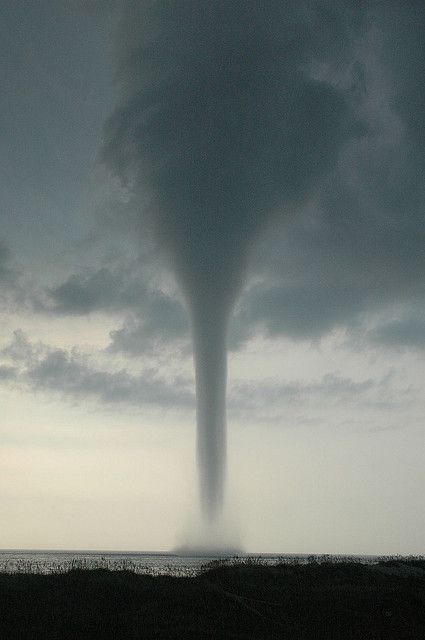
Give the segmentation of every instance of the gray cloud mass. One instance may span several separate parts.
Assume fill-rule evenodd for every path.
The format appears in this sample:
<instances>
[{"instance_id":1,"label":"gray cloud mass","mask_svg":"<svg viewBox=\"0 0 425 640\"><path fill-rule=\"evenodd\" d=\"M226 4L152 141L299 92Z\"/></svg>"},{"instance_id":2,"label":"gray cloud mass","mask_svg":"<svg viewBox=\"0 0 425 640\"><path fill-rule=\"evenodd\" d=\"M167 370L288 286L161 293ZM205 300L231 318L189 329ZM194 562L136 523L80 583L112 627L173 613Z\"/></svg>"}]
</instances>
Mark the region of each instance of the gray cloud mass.
<instances>
[{"instance_id":1,"label":"gray cloud mass","mask_svg":"<svg viewBox=\"0 0 425 640\"><path fill-rule=\"evenodd\" d=\"M420 318L407 318L393 321L383 325L370 332L370 339L376 343L387 347L425 349L425 321L421 319L424 317L425 313L423 311Z\"/></svg>"},{"instance_id":2,"label":"gray cloud mass","mask_svg":"<svg viewBox=\"0 0 425 640\"><path fill-rule=\"evenodd\" d=\"M423 96L424 53L421 44L425 27L424 3L412 3L408 11L403 3L391 2L384 6L376 4L368 13L367 29L351 63L361 69L361 81L356 83L355 102L367 125L367 133L360 139L349 142L341 152L332 172L323 180L301 215L267 234L256 249L252 271L256 284L248 288L241 302L240 322L254 334L256 328L271 337L282 335L298 339L324 336L336 327L358 327L370 313L381 315L382 328L366 336L372 341L379 336L380 344L416 347L425 311L425 188ZM395 305L409 321L400 325L400 318L391 316ZM344 78L336 76L335 81L344 82Z\"/></svg>"},{"instance_id":3,"label":"gray cloud mass","mask_svg":"<svg viewBox=\"0 0 425 640\"><path fill-rule=\"evenodd\" d=\"M124 369L117 371L106 371L78 352L49 347L40 343L31 343L19 329L14 334L13 340L0 351L0 355L10 363L0 365L0 380L17 384L33 391L41 390L50 393L58 393L72 399L92 399L106 405L122 404L128 407L149 405L161 407L185 408L193 406L193 394L190 381L176 376L171 380L165 379L153 368L143 370L139 375L131 373Z\"/></svg>"},{"instance_id":4,"label":"gray cloud mass","mask_svg":"<svg viewBox=\"0 0 425 640\"><path fill-rule=\"evenodd\" d=\"M187 342L189 333L189 324L187 314L182 304L177 298L152 287L147 284L140 273L134 273L129 269L112 269L104 267L98 270L72 275L62 283L47 290L47 299L38 303L39 310L60 315L84 315L95 312L122 314L128 316L120 329L112 330L110 349L135 356L181 341Z\"/></svg>"},{"instance_id":5,"label":"gray cloud mass","mask_svg":"<svg viewBox=\"0 0 425 640\"><path fill-rule=\"evenodd\" d=\"M0 279L3 280L6 278L9 272L8 265L9 260L10 256L10 252L9 248L6 243L2 240L0 240Z\"/></svg>"},{"instance_id":6,"label":"gray cloud mass","mask_svg":"<svg viewBox=\"0 0 425 640\"><path fill-rule=\"evenodd\" d=\"M424 132L421 86L425 64L422 43L425 20L423 3L413 2L408 12L403 3L392 1L384 5L365 2L362 11L350 3L319 3L328 13L319 38L303 26L302 9L291 9L285 17L285 29L278 34L270 19L286 9L286 3L272 3L263 16L250 6L258 34L252 39L253 25L244 32L245 13L242 5L231 3L231 14L242 22L234 35L232 23L218 31L222 44L235 35L232 45L222 51L209 36L216 18L230 11L230 3L220 2L204 18L187 2L171 17L167 3L158 3L147 24L140 24L145 10L130 4L128 20L122 26L128 37L119 74L125 100L108 123L104 155L133 191L132 208L139 207L139 190L145 189L142 230L153 217L160 237L167 246L181 238L176 261L193 261L200 290L225 290L234 276L239 282L250 250L249 279L231 328L230 347L237 348L258 331L270 337L286 336L297 339L321 338L337 327L357 329L370 312L382 314L382 330L365 337L393 346L400 335L400 345L415 347L414 334L425 313ZM188 322L179 302L155 293L149 296L139 278L102 266L96 271L74 274L49 290L45 311L63 314L82 314L99 311L130 313L125 323L112 334L111 348L135 355L186 335ZM273 231L267 231L267 206L257 206L267 187L276 196L279 190L289 196L280 230L277 216L273 216ZM320 127L314 125L314 111L308 111L311 129L296 125L304 113L294 106L297 100L305 105L309 90L334 106L320 115ZM411 339L384 327L401 321L388 315L393 304L404 305L403 315L410 315ZM290 25L299 38L288 38L289 60L283 55L276 61ZM179 33L171 33L174 19L181 19L189 9L194 13ZM0 277L10 277L5 249L0 249ZM202 128L217 103L221 105L210 128ZM162 25L157 39L148 37L149 24ZM197 28L202 46L200 52L190 44ZM244 148L243 170L237 163L236 149ZM313 27L320 16L306 3ZM220 153L225 160L214 174L213 165ZM188 37L183 48L171 53L183 37ZM214 272L214 284L199 283ZM307 188L307 176L314 177L314 189ZM264 227L258 243L249 240ZM260 149L274 140L264 157ZM287 88L276 98L279 82ZM164 225L162 216L175 216ZM239 52L251 53L239 60ZM241 169L238 183L233 177ZM272 210L279 209L275 198Z\"/></svg>"},{"instance_id":7,"label":"gray cloud mass","mask_svg":"<svg viewBox=\"0 0 425 640\"><path fill-rule=\"evenodd\" d=\"M92 400L107 407L117 405L127 409L136 406L166 407L175 410L194 410L193 380L183 377L164 378L155 367L144 369L138 374L125 369L109 370L97 362L96 353L89 356L74 350L58 349L42 343L31 342L21 330L16 330L11 341L0 349L0 383L13 384L33 392L41 391L49 395L58 394L71 400ZM365 403L377 396L379 392L389 388L387 379L375 381L371 379L353 380L336 372L326 374L316 381L299 380L280 382L274 380L233 382L229 394L229 407L232 414L262 420L262 411L275 411L284 405L294 402L345 403ZM388 404L390 392L383 401Z\"/></svg>"}]
</instances>

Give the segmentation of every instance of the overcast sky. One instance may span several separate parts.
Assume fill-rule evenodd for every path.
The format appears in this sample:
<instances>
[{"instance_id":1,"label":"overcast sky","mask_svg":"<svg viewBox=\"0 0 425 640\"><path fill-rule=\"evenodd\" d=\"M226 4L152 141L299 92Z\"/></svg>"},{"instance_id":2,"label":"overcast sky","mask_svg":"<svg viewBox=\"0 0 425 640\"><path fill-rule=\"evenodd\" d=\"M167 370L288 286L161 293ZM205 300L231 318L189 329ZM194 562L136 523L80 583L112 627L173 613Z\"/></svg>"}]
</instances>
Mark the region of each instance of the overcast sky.
<instances>
[{"instance_id":1,"label":"overcast sky","mask_svg":"<svg viewBox=\"0 0 425 640\"><path fill-rule=\"evenodd\" d=\"M262 153L264 136L271 135L276 142L255 166L258 191L272 183L271 214L252 222L258 202L231 190L231 202L239 196L238 218L227 212L221 230L239 243L239 224L252 227L244 245L243 287L231 320L229 345L227 521L229 529L248 552L423 554L425 458L424 437L425 385L425 125L424 121L425 7L421 1L356 2L265 2L263 12L286 9L281 21L257 38L258 7L264 3L216 0L229 17L227 35L233 39L232 25L243 25L234 38L240 53L250 41L252 79L236 64L232 67L234 95L261 85L265 100L258 117L237 125L237 141L248 132ZM197 517L194 379L188 317L175 273L157 243L148 213L139 212L144 188L135 195L120 178L125 172L118 152L123 144L123 99L146 69L136 65L123 79L122 50L155 36L140 19L120 22L125 2L3 0L0 24L1 124L0 331L0 548L42 548L168 550L183 542ZM178 139L183 115L166 102L163 115L175 122L163 128ZM153 134L147 139L149 163L171 150ZM279 68L275 108L270 108L270 84L264 90L261 73L271 74ZM199 3L156 0L164 16ZM203 23L205 46L215 50L208 37L212 16ZM320 27L320 38L305 35L316 19ZM170 65L176 43L169 35L171 50L160 64ZM176 206L182 207L187 194L180 185ZM282 96L293 92L297 100L289 106ZM224 170L235 170L233 155ZM194 178L184 170L185 185Z\"/></svg>"}]
</instances>

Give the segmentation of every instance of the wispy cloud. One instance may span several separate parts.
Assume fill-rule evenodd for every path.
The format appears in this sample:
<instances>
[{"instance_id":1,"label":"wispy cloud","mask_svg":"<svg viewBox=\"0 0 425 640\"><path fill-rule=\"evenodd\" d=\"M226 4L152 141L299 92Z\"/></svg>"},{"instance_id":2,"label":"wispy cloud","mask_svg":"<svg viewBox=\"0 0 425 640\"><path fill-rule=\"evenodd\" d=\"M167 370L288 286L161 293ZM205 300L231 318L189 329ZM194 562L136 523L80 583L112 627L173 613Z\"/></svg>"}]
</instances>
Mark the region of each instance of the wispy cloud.
<instances>
[{"instance_id":1,"label":"wispy cloud","mask_svg":"<svg viewBox=\"0 0 425 640\"><path fill-rule=\"evenodd\" d=\"M23 389L34 392L39 391L82 402L91 400L106 406L118 405L123 407L148 406L167 407L177 409L194 409L193 378L181 376L167 376L154 365L137 372L123 368L117 370L100 364L99 353L85 354L75 349L69 351L30 341L22 331L16 330L11 341L0 350L0 383L17 385ZM388 408L411 397L405 392L400 394L396 403L390 374L379 379L368 378L355 380L334 371L315 379L288 380L284 381L275 379L239 381L235 380L229 385L229 416L254 416L264 420L268 412L275 414L284 408L292 407L349 405Z\"/></svg>"},{"instance_id":2,"label":"wispy cloud","mask_svg":"<svg viewBox=\"0 0 425 640\"><path fill-rule=\"evenodd\" d=\"M21 331L16 331L13 340L0 353L4 360L10 362L1 365L0 380L11 382L29 390L60 394L68 398L80 400L91 399L107 405L119 404L130 406L138 406L151 405L161 407L175 407L186 408L193 406L193 393L190 380L182 377L165 378L154 368L143 369L139 374L131 373L127 370L109 371L101 368L88 357L74 350L70 351L49 347L40 343L31 343Z\"/></svg>"}]
</instances>

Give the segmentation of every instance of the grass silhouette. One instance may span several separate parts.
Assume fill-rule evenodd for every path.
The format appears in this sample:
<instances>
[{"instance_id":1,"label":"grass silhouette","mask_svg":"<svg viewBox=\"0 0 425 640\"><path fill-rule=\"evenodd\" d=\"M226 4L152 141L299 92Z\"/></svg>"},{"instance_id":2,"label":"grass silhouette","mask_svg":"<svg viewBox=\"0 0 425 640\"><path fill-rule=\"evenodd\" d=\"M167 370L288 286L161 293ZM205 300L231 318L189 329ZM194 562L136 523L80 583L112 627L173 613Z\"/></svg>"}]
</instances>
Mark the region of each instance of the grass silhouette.
<instances>
[{"instance_id":1,"label":"grass silhouette","mask_svg":"<svg viewBox=\"0 0 425 640\"><path fill-rule=\"evenodd\" d=\"M425 559L393 559L367 564L322 558L305 563L287 562L272 566L249 560L214 562L195 577L156 576L140 575L128 570L78 569L49 575L0 573L0 637L9 640L47 640L94 639L98 640L169 639L260 639L387 640L418 640L425 637Z\"/></svg>"}]
</instances>

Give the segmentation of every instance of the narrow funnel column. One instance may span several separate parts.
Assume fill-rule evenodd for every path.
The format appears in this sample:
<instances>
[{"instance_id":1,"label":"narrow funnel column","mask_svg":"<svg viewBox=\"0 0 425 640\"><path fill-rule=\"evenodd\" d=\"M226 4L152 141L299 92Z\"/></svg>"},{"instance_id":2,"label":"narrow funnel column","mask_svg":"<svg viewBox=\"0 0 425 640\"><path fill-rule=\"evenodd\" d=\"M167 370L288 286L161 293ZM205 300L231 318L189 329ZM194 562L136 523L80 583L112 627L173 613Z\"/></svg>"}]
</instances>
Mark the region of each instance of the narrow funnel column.
<instances>
[{"instance_id":1,"label":"narrow funnel column","mask_svg":"<svg viewBox=\"0 0 425 640\"><path fill-rule=\"evenodd\" d=\"M194 310L193 319L194 358L196 380L197 412L197 455L201 505L203 513L212 521L219 515L223 505L226 468L226 402L227 356L226 350L227 315L223 310L211 309L208 305L203 309Z\"/></svg>"}]
</instances>

